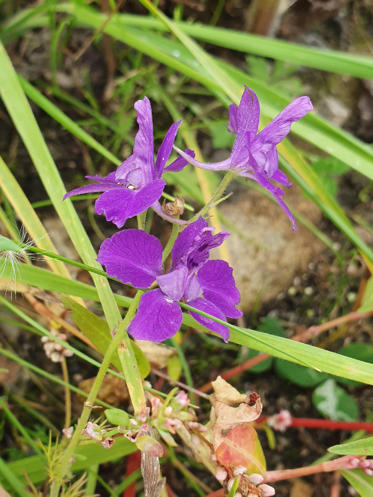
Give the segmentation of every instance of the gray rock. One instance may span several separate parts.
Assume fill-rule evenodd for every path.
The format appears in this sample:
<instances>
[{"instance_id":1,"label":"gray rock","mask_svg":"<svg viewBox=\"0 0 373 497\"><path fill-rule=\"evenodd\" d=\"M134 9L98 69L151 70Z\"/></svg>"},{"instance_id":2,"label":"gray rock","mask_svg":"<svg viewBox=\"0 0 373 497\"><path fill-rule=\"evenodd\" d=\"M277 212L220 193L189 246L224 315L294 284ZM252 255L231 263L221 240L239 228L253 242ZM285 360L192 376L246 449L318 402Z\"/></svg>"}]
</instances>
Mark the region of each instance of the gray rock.
<instances>
[{"instance_id":1,"label":"gray rock","mask_svg":"<svg viewBox=\"0 0 373 497\"><path fill-rule=\"evenodd\" d=\"M221 204L220 211L241 233L234 232L226 225L224 229L231 232L231 236L226 240L230 256L230 263L234 269L234 275L241 294L240 310L247 312L257 303L266 303L288 288L297 274L306 270L309 262L315 259L320 252L324 249L324 245L307 229L300 222L296 223L298 228L296 232L291 231L291 224L286 215L278 205L261 194L251 189L246 188L233 195L231 201L227 201ZM293 186L285 192L286 200L290 206L294 206L298 212L316 224L321 220L321 212L314 203L304 197L297 187Z\"/></svg>"}]
</instances>

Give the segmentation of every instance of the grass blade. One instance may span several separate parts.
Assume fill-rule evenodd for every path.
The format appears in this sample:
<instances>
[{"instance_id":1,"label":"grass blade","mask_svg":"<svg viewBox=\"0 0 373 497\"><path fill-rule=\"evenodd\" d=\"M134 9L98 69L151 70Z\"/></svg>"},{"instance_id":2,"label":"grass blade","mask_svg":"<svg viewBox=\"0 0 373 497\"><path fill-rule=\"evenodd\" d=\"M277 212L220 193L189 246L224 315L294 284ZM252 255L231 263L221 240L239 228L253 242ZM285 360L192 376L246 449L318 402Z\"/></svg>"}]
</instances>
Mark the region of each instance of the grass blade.
<instances>
[{"instance_id":1,"label":"grass blade","mask_svg":"<svg viewBox=\"0 0 373 497\"><path fill-rule=\"evenodd\" d=\"M47 147L18 79L17 75L3 46L0 45L0 93L10 115L28 150L45 188L77 251L85 263L101 269L100 265L96 262L96 254L76 212L70 199L63 202L63 197L66 192L59 173ZM105 315L109 325L113 329L120 319L119 311L107 280L103 277L92 275L98 290Z\"/></svg>"}]
</instances>

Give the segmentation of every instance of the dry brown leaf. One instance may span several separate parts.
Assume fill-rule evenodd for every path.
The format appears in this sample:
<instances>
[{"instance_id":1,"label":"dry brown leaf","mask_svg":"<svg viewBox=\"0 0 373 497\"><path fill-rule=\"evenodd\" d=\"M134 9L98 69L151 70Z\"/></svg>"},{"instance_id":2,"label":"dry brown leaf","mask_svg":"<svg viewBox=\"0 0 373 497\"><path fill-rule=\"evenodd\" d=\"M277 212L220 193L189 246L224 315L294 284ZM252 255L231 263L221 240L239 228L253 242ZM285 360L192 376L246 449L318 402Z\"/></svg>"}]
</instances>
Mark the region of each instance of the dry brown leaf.
<instances>
[{"instance_id":1,"label":"dry brown leaf","mask_svg":"<svg viewBox=\"0 0 373 497\"><path fill-rule=\"evenodd\" d=\"M104 379L98 394L97 398L102 401L107 403L115 407L119 406L124 402L128 400L128 391L124 381L110 374L107 374ZM89 393L90 390L95 379L95 377L81 381L78 385L79 388L85 392ZM86 399L83 400L79 395L78 397L83 403Z\"/></svg>"},{"instance_id":2,"label":"dry brown leaf","mask_svg":"<svg viewBox=\"0 0 373 497\"><path fill-rule=\"evenodd\" d=\"M223 442L229 431L240 424L252 422L260 416L262 409L260 397L257 393L247 394L241 394L233 387L219 376L212 384L215 393L210 396L210 400L213 407L211 416L212 424L211 426L213 439L213 443L215 450Z\"/></svg>"},{"instance_id":3,"label":"dry brown leaf","mask_svg":"<svg viewBox=\"0 0 373 497\"><path fill-rule=\"evenodd\" d=\"M176 350L165 345L145 340L136 340L136 343L149 361L151 365L159 369L166 367L168 361L172 356L176 354Z\"/></svg>"},{"instance_id":4,"label":"dry brown leaf","mask_svg":"<svg viewBox=\"0 0 373 497\"><path fill-rule=\"evenodd\" d=\"M0 384L7 388L11 386L12 384L16 383L19 377L19 374L21 370L21 366L10 359L4 356L0 356Z\"/></svg>"}]
</instances>

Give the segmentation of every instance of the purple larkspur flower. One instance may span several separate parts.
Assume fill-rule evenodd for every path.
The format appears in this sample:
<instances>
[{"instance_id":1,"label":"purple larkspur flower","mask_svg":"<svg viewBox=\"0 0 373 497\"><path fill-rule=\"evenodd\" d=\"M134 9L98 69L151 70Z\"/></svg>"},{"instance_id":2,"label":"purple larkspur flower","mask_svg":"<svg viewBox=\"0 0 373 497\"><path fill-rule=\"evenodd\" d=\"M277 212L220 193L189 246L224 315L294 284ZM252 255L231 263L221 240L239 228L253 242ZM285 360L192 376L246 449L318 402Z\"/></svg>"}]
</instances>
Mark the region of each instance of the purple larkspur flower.
<instances>
[{"instance_id":1,"label":"purple larkspur flower","mask_svg":"<svg viewBox=\"0 0 373 497\"><path fill-rule=\"evenodd\" d=\"M121 231L103 242L99 250L98 261L105 266L107 273L126 284L130 284L138 288L149 288L155 280L159 288L148 291L141 298L137 313L130 326L129 332L137 339L159 342L171 337L179 330L182 320L182 311L179 304L180 300L226 322L226 317L237 318L243 315L236 307L240 300L240 295L234 281L232 268L224 260L209 260L210 250L220 245L229 234L225 233L212 234L213 230L204 219L200 218L182 231L176 241L172 250L172 264L168 273L164 273L162 261L162 245L157 238L140 230L130 229ZM229 331L227 327L201 315L191 312L194 318L201 324L222 336L225 341L229 339Z\"/></svg>"},{"instance_id":2,"label":"purple larkspur flower","mask_svg":"<svg viewBox=\"0 0 373 497\"><path fill-rule=\"evenodd\" d=\"M262 131L258 133L260 114L260 108L258 99L254 91L245 87L239 106L229 105L229 116L228 131L236 135L231 155L225 160L217 163L202 163L189 156L174 145L175 150L187 161L197 167L217 171L230 170L241 176L255 180L270 193L277 201L291 220L294 231L296 227L294 217L282 199L284 192L281 188L273 184L272 181L288 187L291 185L286 176L278 167L278 153L276 147L287 135L290 131L291 125L306 115L313 107L309 97L303 96L296 99L278 114Z\"/></svg>"},{"instance_id":3,"label":"purple larkspur flower","mask_svg":"<svg viewBox=\"0 0 373 497\"><path fill-rule=\"evenodd\" d=\"M138 100L134 105L137 115L137 120L139 128L135 138L134 146L132 155L121 164L115 171L104 177L96 176L85 176L96 183L91 184L75 189L65 195L64 199L74 195L102 192L95 202L95 209L98 214L104 214L107 220L112 222L119 228L123 227L127 219L139 214L151 207L162 217L172 222L185 223L165 214L158 200L161 196L166 183L161 178L164 171L174 172L182 170L188 162L180 157L166 167L181 121L174 123L169 129L159 149L155 163L154 158L153 125L151 105L148 98L144 96L144 100ZM193 156L193 152L187 149L185 152L187 156Z\"/></svg>"}]
</instances>

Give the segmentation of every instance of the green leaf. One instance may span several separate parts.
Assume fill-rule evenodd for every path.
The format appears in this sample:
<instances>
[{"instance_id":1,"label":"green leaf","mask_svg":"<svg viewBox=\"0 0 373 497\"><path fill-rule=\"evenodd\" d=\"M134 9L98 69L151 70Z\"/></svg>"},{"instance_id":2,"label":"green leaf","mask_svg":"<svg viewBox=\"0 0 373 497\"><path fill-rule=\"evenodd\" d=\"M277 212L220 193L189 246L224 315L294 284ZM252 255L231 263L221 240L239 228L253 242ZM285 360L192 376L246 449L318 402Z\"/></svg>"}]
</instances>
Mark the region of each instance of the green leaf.
<instances>
[{"instance_id":1,"label":"green leaf","mask_svg":"<svg viewBox=\"0 0 373 497\"><path fill-rule=\"evenodd\" d=\"M227 132L227 127L226 122L222 122L218 121L219 122L212 122L207 125L210 131L212 138L213 147L217 149L228 148L232 148L234 140L234 136Z\"/></svg>"},{"instance_id":2,"label":"green leaf","mask_svg":"<svg viewBox=\"0 0 373 497\"><path fill-rule=\"evenodd\" d=\"M348 165L334 157L327 158L321 158L317 160L312 162L311 166L321 175L338 176L344 174L350 170L350 168Z\"/></svg>"},{"instance_id":3,"label":"green leaf","mask_svg":"<svg viewBox=\"0 0 373 497\"><path fill-rule=\"evenodd\" d=\"M266 316L262 321L258 327L259 331L273 335L285 337L285 331L278 319ZM253 373L257 374L262 373L270 369L274 360L270 357L247 370L249 373ZM252 350L248 350L247 359L250 359L257 356L259 353Z\"/></svg>"},{"instance_id":4,"label":"green leaf","mask_svg":"<svg viewBox=\"0 0 373 497\"><path fill-rule=\"evenodd\" d=\"M129 421L129 415L124 411L120 409L114 408L110 409L106 409L105 411L105 415L108 421L112 424L118 426L127 426Z\"/></svg>"},{"instance_id":5,"label":"green leaf","mask_svg":"<svg viewBox=\"0 0 373 497\"><path fill-rule=\"evenodd\" d=\"M359 416L359 408L354 398L345 392L345 390L338 386L333 379L328 379L321 385L314 390L312 399L315 407L323 416L334 420L347 421L356 421Z\"/></svg>"},{"instance_id":6,"label":"green leaf","mask_svg":"<svg viewBox=\"0 0 373 497\"><path fill-rule=\"evenodd\" d=\"M182 371L182 365L180 359L177 355L173 355L175 356L170 357L167 362L167 372L168 376L174 380L178 381L181 375Z\"/></svg>"},{"instance_id":7,"label":"green leaf","mask_svg":"<svg viewBox=\"0 0 373 497\"><path fill-rule=\"evenodd\" d=\"M302 387L312 387L317 385L327 378L327 376L325 373L321 373L312 369L301 366L300 365L291 363L288 361L280 359L276 359L274 363L274 367L277 374L282 378L290 382Z\"/></svg>"},{"instance_id":8,"label":"green leaf","mask_svg":"<svg viewBox=\"0 0 373 497\"><path fill-rule=\"evenodd\" d=\"M334 454L343 455L369 456L373 456L373 436L342 444L333 446L328 449L328 451Z\"/></svg>"},{"instance_id":9,"label":"green leaf","mask_svg":"<svg viewBox=\"0 0 373 497\"><path fill-rule=\"evenodd\" d=\"M364 361L368 363L373 363L373 346L367 343L354 342L338 350L338 353L348 357L350 357ZM346 385L355 387L361 385L361 383L343 378L335 377L336 381Z\"/></svg>"},{"instance_id":10,"label":"green leaf","mask_svg":"<svg viewBox=\"0 0 373 497\"><path fill-rule=\"evenodd\" d=\"M72 318L84 335L89 339L99 352L104 355L112 338L109 327L105 320L99 317L76 302L69 298L65 297L62 300L65 306L72 310ZM136 344L133 341L132 344L142 378L144 378L150 373L150 366L148 360ZM117 352L114 353L111 363L118 369L121 370L121 364Z\"/></svg>"},{"instance_id":11,"label":"green leaf","mask_svg":"<svg viewBox=\"0 0 373 497\"><path fill-rule=\"evenodd\" d=\"M359 494L362 497L372 497L372 476L367 475L360 469L351 470L341 471L342 475Z\"/></svg>"},{"instance_id":12,"label":"green leaf","mask_svg":"<svg viewBox=\"0 0 373 497\"><path fill-rule=\"evenodd\" d=\"M215 45L247 53L284 61L305 66L342 74L348 74L360 78L373 79L373 62L371 57L357 55L345 52L321 49L290 42L252 34L230 29L188 22L175 22L178 27L191 36ZM162 23L152 18L136 15L122 14L119 18L124 25L157 30L164 30Z\"/></svg>"},{"instance_id":13,"label":"green leaf","mask_svg":"<svg viewBox=\"0 0 373 497\"><path fill-rule=\"evenodd\" d=\"M114 444L109 450L97 443L90 443L78 446L75 452L76 459L72 466L72 471L80 471L89 469L89 467L95 464L100 464L117 460L126 456L137 450L136 446L124 437L117 438ZM46 469L46 459L42 456L33 456L13 462L7 464L11 471L22 481L26 483L25 472L33 483L43 482L47 478Z\"/></svg>"},{"instance_id":14,"label":"green leaf","mask_svg":"<svg viewBox=\"0 0 373 497\"><path fill-rule=\"evenodd\" d=\"M70 199L63 201L66 191L58 170L49 151L21 86L17 75L4 47L0 43L0 94L5 106L31 157L36 169L45 188L78 253L86 264L102 269L96 261L97 256ZM111 328L115 327L121 318L118 308L106 278L92 274L106 318Z\"/></svg>"},{"instance_id":15,"label":"green leaf","mask_svg":"<svg viewBox=\"0 0 373 497\"><path fill-rule=\"evenodd\" d=\"M358 311L362 313L369 312L373 311L373 277L371 276L367 284L362 301L362 303Z\"/></svg>"}]
</instances>

